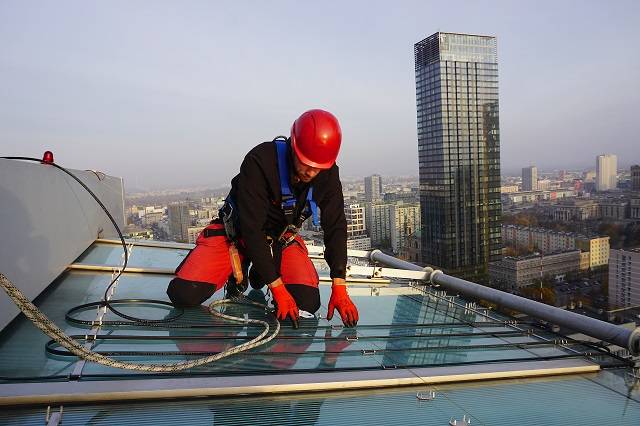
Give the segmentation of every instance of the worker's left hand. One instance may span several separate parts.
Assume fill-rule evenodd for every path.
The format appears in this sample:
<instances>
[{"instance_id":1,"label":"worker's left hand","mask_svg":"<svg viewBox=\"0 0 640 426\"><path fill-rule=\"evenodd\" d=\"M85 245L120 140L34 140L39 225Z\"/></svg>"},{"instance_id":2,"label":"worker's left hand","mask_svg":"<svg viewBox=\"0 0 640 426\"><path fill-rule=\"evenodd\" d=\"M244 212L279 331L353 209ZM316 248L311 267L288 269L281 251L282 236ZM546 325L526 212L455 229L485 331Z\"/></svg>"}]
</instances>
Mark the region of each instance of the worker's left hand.
<instances>
[{"instance_id":1,"label":"worker's left hand","mask_svg":"<svg viewBox=\"0 0 640 426\"><path fill-rule=\"evenodd\" d=\"M332 293L330 299L328 308L327 319L330 320L333 318L334 310L337 309L345 326L350 327L355 327L359 318L358 311L356 307L351 300L346 290L346 285L338 285L334 284L332 287Z\"/></svg>"}]
</instances>

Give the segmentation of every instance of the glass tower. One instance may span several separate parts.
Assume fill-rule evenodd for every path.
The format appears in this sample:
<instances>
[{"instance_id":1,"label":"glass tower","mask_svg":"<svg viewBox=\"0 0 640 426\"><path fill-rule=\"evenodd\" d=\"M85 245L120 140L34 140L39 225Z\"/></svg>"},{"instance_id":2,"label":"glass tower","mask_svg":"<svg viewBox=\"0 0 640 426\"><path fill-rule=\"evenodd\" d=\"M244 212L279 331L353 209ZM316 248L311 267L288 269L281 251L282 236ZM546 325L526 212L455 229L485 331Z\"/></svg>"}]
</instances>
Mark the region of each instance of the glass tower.
<instances>
[{"instance_id":1,"label":"glass tower","mask_svg":"<svg viewBox=\"0 0 640 426\"><path fill-rule=\"evenodd\" d=\"M488 262L501 259L500 147L499 136L497 49L495 37L438 32L414 45L415 62L420 191L420 200L423 230L422 235L422 259L424 263L441 267L450 273L466 276L486 274Z\"/></svg>"}]
</instances>

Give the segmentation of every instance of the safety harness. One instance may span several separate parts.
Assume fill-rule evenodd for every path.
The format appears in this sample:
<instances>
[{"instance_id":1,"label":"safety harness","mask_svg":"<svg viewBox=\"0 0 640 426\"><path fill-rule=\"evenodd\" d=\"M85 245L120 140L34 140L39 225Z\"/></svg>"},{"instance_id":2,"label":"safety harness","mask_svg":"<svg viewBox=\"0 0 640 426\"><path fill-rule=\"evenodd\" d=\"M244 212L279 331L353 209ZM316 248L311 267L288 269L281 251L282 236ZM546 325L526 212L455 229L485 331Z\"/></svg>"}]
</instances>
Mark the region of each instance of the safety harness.
<instances>
[{"instance_id":1,"label":"safety harness","mask_svg":"<svg viewBox=\"0 0 640 426\"><path fill-rule=\"evenodd\" d=\"M281 194L281 207L287 224L276 240L284 247L290 244L295 238L305 220L311 217L314 225L319 225L317 204L313 198L313 185L308 188L304 207L296 218L297 206L297 200L290 186L289 180L290 174L290 165L287 141L282 135L272 140L275 144L277 152L277 160ZM226 234L230 241L236 242L238 237L236 204L232 197L228 196L223 207L220 211L219 215L224 224Z\"/></svg>"},{"instance_id":2,"label":"safety harness","mask_svg":"<svg viewBox=\"0 0 640 426\"><path fill-rule=\"evenodd\" d=\"M313 198L313 187L309 186L306 197L304 207L296 218L296 213L298 209L297 200L290 186L290 166L288 145L285 137L279 136L273 140L276 147L281 196L281 207L287 224L277 239L267 236L275 263L279 269L283 249L291 244L295 239L304 221L311 216L314 226L319 225L317 204ZM224 231L230 243L229 251L234 277L237 283L243 282L246 277L246 267L242 263L237 247L239 243L238 239L239 235L237 226L238 220L238 214L235 200L229 195L218 215L224 225Z\"/></svg>"}]
</instances>

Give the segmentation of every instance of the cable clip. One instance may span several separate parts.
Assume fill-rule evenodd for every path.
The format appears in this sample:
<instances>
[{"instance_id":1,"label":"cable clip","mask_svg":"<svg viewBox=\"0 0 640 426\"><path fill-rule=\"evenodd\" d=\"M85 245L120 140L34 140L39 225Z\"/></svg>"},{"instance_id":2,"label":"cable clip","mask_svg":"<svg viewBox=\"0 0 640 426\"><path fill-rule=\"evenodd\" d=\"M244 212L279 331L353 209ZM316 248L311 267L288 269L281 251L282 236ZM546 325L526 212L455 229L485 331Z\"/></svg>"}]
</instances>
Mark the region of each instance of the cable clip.
<instances>
[{"instance_id":1,"label":"cable clip","mask_svg":"<svg viewBox=\"0 0 640 426\"><path fill-rule=\"evenodd\" d=\"M366 356L367 355L375 355L377 351L374 349L362 349L361 352L361 354Z\"/></svg>"}]
</instances>

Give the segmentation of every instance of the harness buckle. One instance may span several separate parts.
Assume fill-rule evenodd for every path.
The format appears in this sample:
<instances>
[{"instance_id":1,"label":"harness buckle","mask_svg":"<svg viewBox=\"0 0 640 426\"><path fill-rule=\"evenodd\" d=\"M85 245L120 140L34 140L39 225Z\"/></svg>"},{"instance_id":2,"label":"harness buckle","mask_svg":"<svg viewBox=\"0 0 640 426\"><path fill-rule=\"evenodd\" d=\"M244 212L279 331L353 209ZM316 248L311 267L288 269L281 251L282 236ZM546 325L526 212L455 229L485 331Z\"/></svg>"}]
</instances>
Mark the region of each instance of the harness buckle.
<instances>
[{"instance_id":1,"label":"harness buckle","mask_svg":"<svg viewBox=\"0 0 640 426\"><path fill-rule=\"evenodd\" d=\"M288 246L293 242L297 235L299 230L295 225L291 224L287 225L278 238L278 242L284 247ZM291 233L288 235L286 234Z\"/></svg>"}]
</instances>

